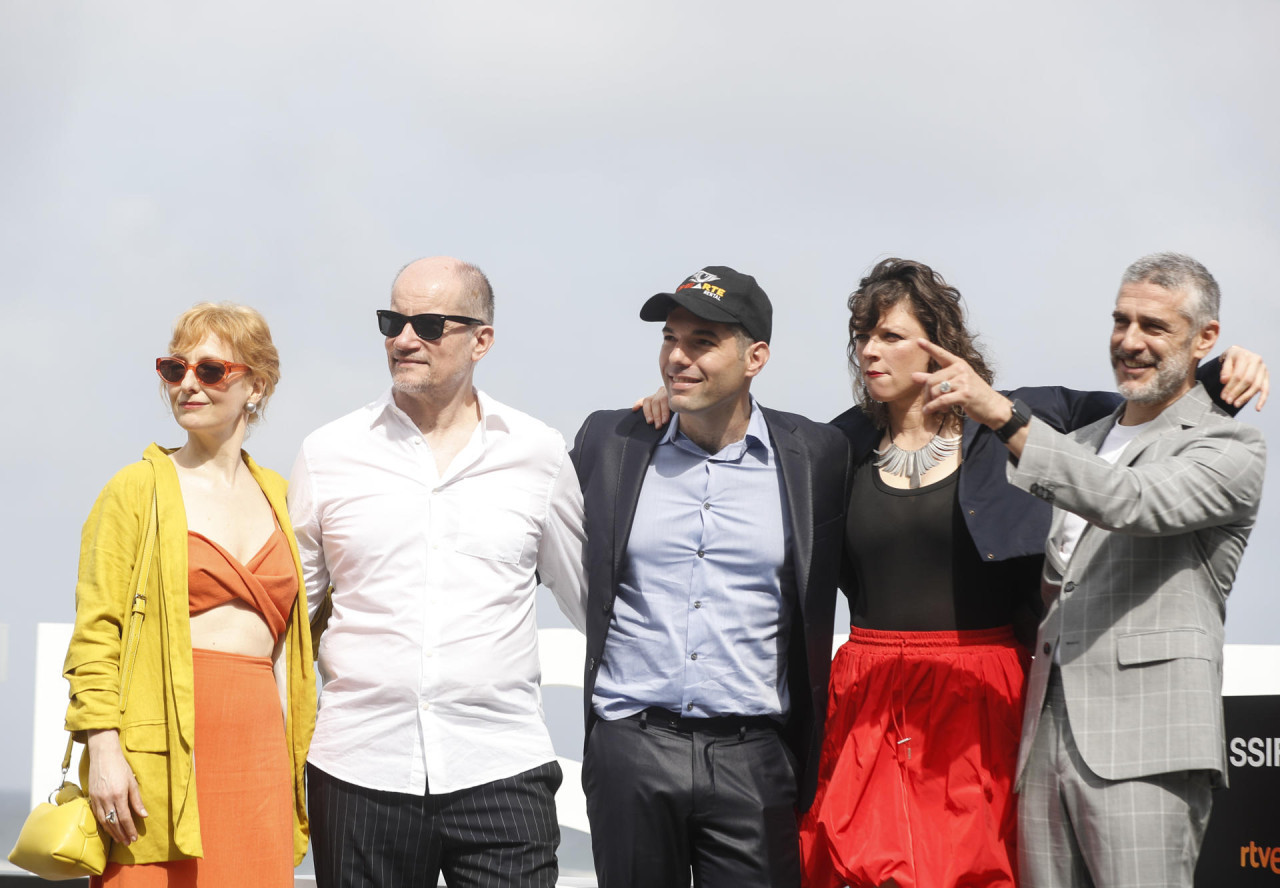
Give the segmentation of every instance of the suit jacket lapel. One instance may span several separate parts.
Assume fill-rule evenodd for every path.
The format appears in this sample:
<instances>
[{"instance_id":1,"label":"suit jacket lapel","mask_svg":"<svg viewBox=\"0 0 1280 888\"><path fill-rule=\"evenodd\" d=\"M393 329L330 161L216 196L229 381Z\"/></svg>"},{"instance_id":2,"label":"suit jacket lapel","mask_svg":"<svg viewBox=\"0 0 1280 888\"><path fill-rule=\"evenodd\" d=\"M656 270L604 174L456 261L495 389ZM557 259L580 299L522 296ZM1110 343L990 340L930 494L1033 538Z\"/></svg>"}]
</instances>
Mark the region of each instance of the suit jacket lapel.
<instances>
[{"instance_id":1,"label":"suit jacket lapel","mask_svg":"<svg viewBox=\"0 0 1280 888\"><path fill-rule=\"evenodd\" d=\"M1159 414L1150 425L1131 441L1122 456L1121 461L1124 466L1133 465L1142 455L1146 449L1155 443L1166 433L1186 427L1198 425L1204 413L1212 408L1212 404L1201 383L1197 385ZM1095 423L1076 433L1077 439L1097 451L1113 427L1123 414L1126 405L1121 404L1110 418ZM1090 523L1084 529L1075 549L1076 553L1080 552L1086 543L1092 541L1096 527ZM1066 515L1062 509L1055 509L1049 537L1055 537Z\"/></svg>"},{"instance_id":2,"label":"suit jacket lapel","mask_svg":"<svg viewBox=\"0 0 1280 888\"><path fill-rule=\"evenodd\" d=\"M971 419L966 418L963 422L962 427L962 458L967 458L970 452L971 446L976 438L978 432L982 427L977 423Z\"/></svg>"},{"instance_id":3,"label":"suit jacket lapel","mask_svg":"<svg viewBox=\"0 0 1280 888\"><path fill-rule=\"evenodd\" d=\"M1204 413L1213 407L1201 384L1198 384L1187 393L1164 410L1150 425L1131 442L1124 455L1124 465L1132 465L1144 451L1166 433L1199 424Z\"/></svg>"},{"instance_id":4,"label":"suit jacket lapel","mask_svg":"<svg viewBox=\"0 0 1280 888\"><path fill-rule=\"evenodd\" d=\"M646 471L652 457L653 450L665 432L665 427L655 428L643 420L643 414L637 411L630 420L629 426L624 429L618 461L617 483L613 500L614 516L612 531L613 570L615 579L620 572Z\"/></svg>"},{"instance_id":5,"label":"suit jacket lapel","mask_svg":"<svg viewBox=\"0 0 1280 888\"><path fill-rule=\"evenodd\" d=\"M784 417L771 409L761 408L769 431L782 474L792 534L792 553L796 582L797 599L803 612L806 599L813 535L813 509L812 476L810 461L806 458L804 446L794 433L794 426Z\"/></svg>"},{"instance_id":6,"label":"suit jacket lapel","mask_svg":"<svg viewBox=\"0 0 1280 888\"><path fill-rule=\"evenodd\" d=\"M1124 407L1122 403L1111 416L1099 420L1074 432L1069 433L1069 437L1089 448L1092 452L1096 453L1114 425L1123 413ZM1069 513L1062 509L1054 507L1047 540L1053 540L1059 537L1064 521ZM1046 554L1055 571L1059 569L1065 571L1067 564L1059 565L1059 555L1055 552L1050 552L1046 542ZM1087 524L1074 550L1079 551L1080 545L1093 526Z\"/></svg>"}]
</instances>

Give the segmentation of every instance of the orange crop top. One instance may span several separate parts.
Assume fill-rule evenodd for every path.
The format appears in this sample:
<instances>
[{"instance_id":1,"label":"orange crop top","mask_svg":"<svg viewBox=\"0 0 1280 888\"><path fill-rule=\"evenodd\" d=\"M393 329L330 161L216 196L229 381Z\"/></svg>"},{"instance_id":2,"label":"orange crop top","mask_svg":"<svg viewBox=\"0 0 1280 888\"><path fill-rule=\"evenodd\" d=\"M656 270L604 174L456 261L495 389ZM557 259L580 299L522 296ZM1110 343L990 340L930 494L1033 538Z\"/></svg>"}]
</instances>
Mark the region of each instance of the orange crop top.
<instances>
[{"instance_id":1,"label":"orange crop top","mask_svg":"<svg viewBox=\"0 0 1280 888\"><path fill-rule=\"evenodd\" d=\"M188 531L188 588L190 613L197 614L234 600L241 600L255 608L261 615L277 642L285 629L290 612L298 593L298 581L295 565L287 538L278 526L262 548L244 565L220 545L194 531Z\"/></svg>"}]
</instances>

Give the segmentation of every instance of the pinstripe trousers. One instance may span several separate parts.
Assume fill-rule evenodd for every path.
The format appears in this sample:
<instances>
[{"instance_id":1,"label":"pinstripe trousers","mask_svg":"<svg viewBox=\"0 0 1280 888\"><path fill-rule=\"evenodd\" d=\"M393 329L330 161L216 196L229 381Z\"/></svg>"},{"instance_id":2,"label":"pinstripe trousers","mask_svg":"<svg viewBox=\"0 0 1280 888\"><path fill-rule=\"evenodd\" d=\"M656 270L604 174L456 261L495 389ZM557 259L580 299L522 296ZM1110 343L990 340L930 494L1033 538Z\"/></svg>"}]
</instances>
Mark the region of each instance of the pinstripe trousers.
<instances>
[{"instance_id":1,"label":"pinstripe trousers","mask_svg":"<svg viewBox=\"0 0 1280 888\"><path fill-rule=\"evenodd\" d=\"M308 763L308 805L318 888L410 888L414 886L436 886L442 871L447 885L468 888L554 888L558 875L556 852L560 837L553 797L563 778L558 762L553 761L521 774L452 793L420 796L369 789L342 781Z\"/></svg>"},{"instance_id":2,"label":"pinstripe trousers","mask_svg":"<svg viewBox=\"0 0 1280 888\"><path fill-rule=\"evenodd\" d=\"M1205 771L1182 771L1124 780L1107 780L1094 773L1082 758L1072 736L1060 674L1055 666L1051 673L1043 710L1023 776L1019 800L1019 882L1022 888L1192 888L1195 868L1212 805L1211 776Z\"/></svg>"}]
</instances>

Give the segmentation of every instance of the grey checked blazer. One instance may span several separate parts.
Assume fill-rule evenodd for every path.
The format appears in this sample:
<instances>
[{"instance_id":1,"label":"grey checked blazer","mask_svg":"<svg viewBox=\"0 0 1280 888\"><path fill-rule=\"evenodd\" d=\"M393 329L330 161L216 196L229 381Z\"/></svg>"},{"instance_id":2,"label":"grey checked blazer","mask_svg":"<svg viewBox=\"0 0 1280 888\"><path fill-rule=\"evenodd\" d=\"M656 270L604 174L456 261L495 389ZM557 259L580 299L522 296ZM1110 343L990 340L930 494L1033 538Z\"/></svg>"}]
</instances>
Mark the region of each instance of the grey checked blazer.
<instances>
[{"instance_id":1,"label":"grey checked blazer","mask_svg":"<svg viewBox=\"0 0 1280 888\"><path fill-rule=\"evenodd\" d=\"M1045 578L1061 583L1062 593L1050 604L1040 625L1030 677L1018 768L1022 774L1037 728L1055 648L1060 648L1060 668L1072 733L1086 765L1105 779L1124 779L1183 770L1207 769L1223 784L1226 772L1221 699L1223 627L1226 600L1256 517L1263 485L1266 446L1258 429L1229 419L1198 385L1173 404L1132 441L1114 467L1095 453L1121 412L1066 436L1034 419L1021 459L1009 468L1009 482L1055 505L1051 537L1057 533L1068 510L1090 521L1065 566L1052 550L1046 553Z\"/></svg>"}]
</instances>

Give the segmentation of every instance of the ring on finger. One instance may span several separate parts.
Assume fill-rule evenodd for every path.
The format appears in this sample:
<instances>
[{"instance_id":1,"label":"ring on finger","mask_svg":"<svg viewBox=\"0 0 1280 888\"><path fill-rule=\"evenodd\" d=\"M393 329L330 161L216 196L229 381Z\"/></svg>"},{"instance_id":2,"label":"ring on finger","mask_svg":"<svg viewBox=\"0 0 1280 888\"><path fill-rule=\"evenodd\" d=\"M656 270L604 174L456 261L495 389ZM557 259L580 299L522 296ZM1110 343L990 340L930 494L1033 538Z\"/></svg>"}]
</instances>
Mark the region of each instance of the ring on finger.
<instances>
[{"instance_id":1,"label":"ring on finger","mask_svg":"<svg viewBox=\"0 0 1280 888\"><path fill-rule=\"evenodd\" d=\"M943 394L947 394L953 389L949 381L945 380L938 385L939 391Z\"/></svg>"},{"instance_id":2,"label":"ring on finger","mask_svg":"<svg viewBox=\"0 0 1280 888\"><path fill-rule=\"evenodd\" d=\"M115 824L117 817L117 812L113 809L107 813L105 819L107 823Z\"/></svg>"}]
</instances>

